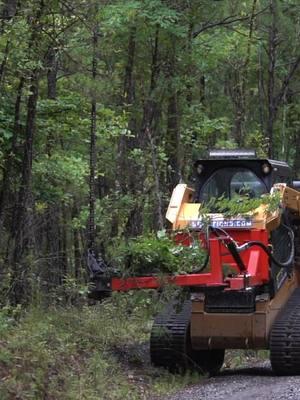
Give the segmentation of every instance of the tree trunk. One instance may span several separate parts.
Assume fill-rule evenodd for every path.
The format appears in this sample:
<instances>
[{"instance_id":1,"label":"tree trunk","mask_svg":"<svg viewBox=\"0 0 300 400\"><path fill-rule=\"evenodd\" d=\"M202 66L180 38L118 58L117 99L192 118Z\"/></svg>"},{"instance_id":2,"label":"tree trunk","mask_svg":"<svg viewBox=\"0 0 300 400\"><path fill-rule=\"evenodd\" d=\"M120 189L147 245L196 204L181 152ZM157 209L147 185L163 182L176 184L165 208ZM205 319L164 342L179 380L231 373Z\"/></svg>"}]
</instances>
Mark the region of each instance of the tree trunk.
<instances>
[{"instance_id":1,"label":"tree trunk","mask_svg":"<svg viewBox=\"0 0 300 400\"><path fill-rule=\"evenodd\" d=\"M18 0L6 0L0 3L4 4L3 5L1 11L1 20L0 31L0 35L4 33L6 21L8 21L12 19L16 14L18 6Z\"/></svg>"},{"instance_id":2,"label":"tree trunk","mask_svg":"<svg viewBox=\"0 0 300 400\"><path fill-rule=\"evenodd\" d=\"M5 0L2 8L1 14L3 19L11 19L16 13L18 2L18 0Z\"/></svg>"},{"instance_id":3,"label":"tree trunk","mask_svg":"<svg viewBox=\"0 0 300 400\"><path fill-rule=\"evenodd\" d=\"M26 291L26 278L27 272L25 267L23 268L21 264L24 249L29 236L28 227L26 223L27 209L30 193L32 168L33 148L33 142L35 131L36 112L38 96L38 75L37 71L34 71L31 77L30 93L27 106L27 118L25 132L25 140L22 167L22 174L15 215L12 235L14 239L14 247L12 263L13 269L14 288L13 292L14 302L19 303L24 299Z\"/></svg>"},{"instance_id":4,"label":"tree trunk","mask_svg":"<svg viewBox=\"0 0 300 400\"><path fill-rule=\"evenodd\" d=\"M151 64L151 74L149 91L143 107L143 116L140 130L137 139L136 147L144 151L149 141L150 136L152 139L153 123L154 117L158 111L157 108L157 101L155 97L155 92L157 88L157 80L159 75L158 58L159 28L157 25L155 32ZM125 236L127 237L140 235L143 231L143 207L144 205L142 200L144 191L143 177L145 176L145 167L138 165L132 165L129 172L129 189L132 195L136 200L128 219L125 231Z\"/></svg>"},{"instance_id":5,"label":"tree trunk","mask_svg":"<svg viewBox=\"0 0 300 400\"><path fill-rule=\"evenodd\" d=\"M300 156L299 158L300 151L300 147L299 132L295 132L295 141L294 139L295 152L296 156L294 160L294 164L293 167L295 176L299 179L300 177Z\"/></svg>"},{"instance_id":6,"label":"tree trunk","mask_svg":"<svg viewBox=\"0 0 300 400\"><path fill-rule=\"evenodd\" d=\"M206 91L206 83L205 76L203 75L201 75L199 82L199 99L201 104L204 105L205 101Z\"/></svg>"},{"instance_id":7,"label":"tree trunk","mask_svg":"<svg viewBox=\"0 0 300 400\"><path fill-rule=\"evenodd\" d=\"M135 58L136 38L136 26L132 26L130 30L128 46L127 57L127 63L125 69L124 85L124 89L123 98L125 106L132 105L135 99L135 90L133 77L134 63Z\"/></svg>"},{"instance_id":8,"label":"tree trunk","mask_svg":"<svg viewBox=\"0 0 300 400\"><path fill-rule=\"evenodd\" d=\"M5 27L6 21L10 20L16 15L18 6L18 1L16 0L5 0L1 12L1 18L2 20L0 26L0 35L2 35L5 31ZM7 62L10 48L10 39L7 39L2 61L0 65L0 92L2 91L3 81L4 83L5 71Z\"/></svg>"},{"instance_id":9,"label":"tree trunk","mask_svg":"<svg viewBox=\"0 0 300 400\"><path fill-rule=\"evenodd\" d=\"M47 283L50 289L54 287L59 286L61 282L61 231L60 227L61 223L60 214L60 209L57 205L49 206L49 207L45 216L46 222L45 220L46 247L46 251L48 259L48 262L45 263L44 272L42 275Z\"/></svg>"},{"instance_id":10,"label":"tree trunk","mask_svg":"<svg viewBox=\"0 0 300 400\"><path fill-rule=\"evenodd\" d=\"M60 266L61 264L60 273L60 280L61 284L64 284L68 273L69 273L68 252L68 240L67 223L68 219L67 218L67 211L65 206L63 205L61 208L61 220L60 227L61 225L60 250Z\"/></svg>"},{"instance_id":11,"label":"tree trunk","mask_svg":"<svg viewBox=\"0 0 300 400\"><path fill-rule=\"evenodd\" d=\"M269 55L268 72L268 89L267 87L268 95L268 115L266 131L267 135L268 145L268 154L269 158L273 158L273 149L274 135L273 131L277 112L277 108L275 96L275 75L276 57L278 40L277 19L276 0L270 0L270 12L272 20L269 30L268 57Z\"/></svg>"},{"instance_id":12,"label":"tree trunk","mask_svg":"<svg viewBox=\"0 0 300 400\"><path fill-rule=\"evenodd\" d=\"M57 85L58 62L57 56L57 52L52 46L47 53L46 61L47 69L48 69L47 74L47 95L48 99L50 99L55 100L57 95L56 91Z\"/></svg>"},{"instance_id":13,"label":"tree trunk","mask_svg":"<svg viewBox=\"0 0 300 400\"><path fill-rule=\"evenodd\" d=\"M167 184L170 194L176 184L178 184L182 177L181 165L180 144L179 112L178 111L178 94L176 86L175 88L176 64L176 43L175 38L172 38L172 48L170 52L170 57L168 64L167 72L166 76L169 82L169 93L167 111L167 121L166 144L166 154L168 155L167 176Z\"/></svg>"},{"instance_id":14,"label":"tree trunk","mask_svg":"<svg viewBox=\"0 0 300 400\"><path fill-rule=\"evenodd\" d=\"M178 117L177 92L173 91L170 96L168 100L167 119L167 150L166 152L168 156L168 185L170 192L171 192L176 184L178 184L181 179L180 156L180 135Z\"/></svg>"},{"instance_id":15,"label":"tree trunk","mask_svg":"<svg viewBox=\"0 0 300 400\"><path fill-rule=\"evenodd\" d=\"M74 249L74 275L76 280L78 280L80 279L81 271L81 260L80 241L80 237L78 229L74 229L73 231Z\"/></svg>"},{"instance_id":16,"label":"tree trunk","mask_svg":"<svg viewBox=\"0 0 300 400\"><path fill-rule=\"evenodd\" d=\"M97 162L96 145L97 113L96 106L96 98L95 87L92 88L91 111L91 115L90 122L91 120L90 137L90 168L89 191L89 216L88 239L88 249L95 250L96 229L95 222L95 212L96 190L96 166ZM92 80L95 85L97 74L97 57L98 35L98 26L95 26L94 28L92 40L93 47L92 64Z\"/></svg>"},{"instance_id":17,"label":"tree trunk","mask_svg":"<svg viewBox=\"0 0 300 400\"><path fill-rule=\"evenodd\" d=\"M127 63L125 68L123 98L124 107L129 114L128 130L132 133L132 136L136 133L136 123L135 116L131 114L132 106L135 101L135 93L133 73L134 73L135 50L136 46L136 26L132 26L130 30L128 42L127 59ZM117 155L117 168L116 191L121 190L122 194L126 194L128 189L128 173L130 168L127 156L129 151L133 149L136 145L136 138L134 137L127 137L123 135L119 139ZM113 229L117 232L117 228Z\"/></svg>"},{"instance_id":18,"label":"tree trunk","mask_svg":"<svg viewBox=\"0 0 300 400\"><path fill-rule=\"evenodd\" d=\"M261 46L259 46L258 53L258 65L259 63L258 72L258 87L259 107L259 114L260 128L262 133L264 131L265 123L265 111L264 113L265 105L265 100L264 79L263 66L262 59L262 55Z\"/></svg>"},{"instance_id":19,"label":"tree trunk","mask_svg":"<svg viewBox=\"0 0 300 400\"><path fill-rule=\"evenodd\" d=\"M157 162L156 149L150 129L147 129L146 133L147 133L149 141L151 153L151 159L155 185L156 210L156 214L157 218L154 219L157 221L155 228L162 230L164 226L163 211L163 207L162 194L160 188L160 184L158 167Z\"/></svg>"},{"instance_id":20,"label":"tree trunk","mask_svg":"<svg viewBox=\"0 0 300 400\"><path fill-rule=\"evenodd\" d=\"M16 147L18 138L20 131L20 117L21 105L22 93L24 85L24 78L22 77L19 82L15 104L14 122L13 131L13 135L10 149L5 161L4 165L3 172L2 186L0 196L0 232L2 231L3 223L5 216L5 212L8 205L10 190L11 183L11 179L13 172L13 168L14 158L16 154Z\"/></svg>"},{"instance_id":21,"label":"tree trunk","mask_svg":"<svg viewBox=\"0 0 300 400\"><path fill-rule=\"evenodd\" d=\"M10 42L8 39L5 47L2 61L0 67L0 92L1 94L2 90L5 74L5 71L8 57L9 53Z\"/></svg>"},{"instance_id":22,"label":"tree trunk","mask_svg":"<svg viewBox=\"0 0 300 400\"><path fill-rule=\"evenodd\" d=\"M121 192L123 196L129 192L131 168L128 158L128 154L136 145L136 120L135 115L132 111L132 107L135 101L134 71L136 40L136 27L135 25L130 28L128 41L127 54L127 58L124 75L124 81L122 99L125 109L129 116L128 129L131 133L131 137L127 137L123 135L119 138L118 146L117 150L116 171L115 187L114 189L115 193ZM111 232L112 237L117 236L119 232L119 220L118 213L113 210Z\"/></svg>"}]
</instances>

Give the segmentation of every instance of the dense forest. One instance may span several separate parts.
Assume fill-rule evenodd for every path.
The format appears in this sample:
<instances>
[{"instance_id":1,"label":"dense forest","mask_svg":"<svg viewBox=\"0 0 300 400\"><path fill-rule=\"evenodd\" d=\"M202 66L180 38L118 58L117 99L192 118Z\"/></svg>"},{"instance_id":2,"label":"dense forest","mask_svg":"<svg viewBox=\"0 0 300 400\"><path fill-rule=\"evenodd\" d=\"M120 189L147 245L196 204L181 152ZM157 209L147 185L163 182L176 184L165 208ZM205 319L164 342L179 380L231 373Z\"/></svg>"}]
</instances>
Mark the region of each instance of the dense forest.
<instances>
[{"instance_id":1,"label":"dense forest","mask_svg":"<svg viewBox=\"0 0 300 400\"><path fill-rule=\"evenodd\" d=\"M288 161L296 174L300 172L300 141L298 137L300 116L299 92L300 88L300 3L296 0L67 0L1 0L0 5L0 167L0 299L2 303L29 303L43 293L50 303L69 291L83 289L86 282L86 254L88 248L95 248L110 263L119 244L130 238L164 229L164 216L169 196L176 182L189 180L194 159L205 157L209 148L255 148L259 155Z\"/></svg>"}]
</instances>

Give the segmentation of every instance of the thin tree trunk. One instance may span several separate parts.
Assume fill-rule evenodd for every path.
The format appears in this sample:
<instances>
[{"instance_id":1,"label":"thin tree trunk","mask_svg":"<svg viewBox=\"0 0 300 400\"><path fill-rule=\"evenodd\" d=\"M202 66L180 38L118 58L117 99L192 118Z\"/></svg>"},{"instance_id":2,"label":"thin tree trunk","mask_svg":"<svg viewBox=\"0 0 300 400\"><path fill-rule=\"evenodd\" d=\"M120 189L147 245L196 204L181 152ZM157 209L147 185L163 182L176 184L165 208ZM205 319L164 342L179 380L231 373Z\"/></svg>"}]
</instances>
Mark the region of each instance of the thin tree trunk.
<instances>
[{"instance_id":1,"label":"thin tree trunk","mask_svg":"<svg viewBox=\"0 0 300 400\"><path fill-rule=\"evenodd\" d=\"M1 14L0 35L4 33L6 21L10 21L16 14L18 6L18 0L6 0L0 3L4 5L2 5Z\"/></svg>"},{"instance_id":2,"label":"thin tree trunk","mask_svg":"<svg viewBox=\"0 0 300 400\"><path fill-rule=\"evenodd\" d=\"M168 162L168 184L170 191L173 189L176 184L178 184L181 179L180 160L180 135L178 117L177 92L173 91L170 96L168 101L167 118L167 153L169 157Z\"/></svg>"},{"instance_id":3,"label":"thin tree trunk","mask_svg":"<svg viewBox=\"0 0 300 400\"><path fill-rule=\"evenodd\" d=\"M187 91L186 99L188 107L192 106L193 95L193 91L192 78L195 74L195 70L193 62L192 53L192 39L193 39L192 35L194 28L194 27L193 23L190 23L189 26L188 36L187 49L187 65L186 69L187 77L187 83L186 87Z\"/></svg>"},{"instance_id":4,"label":"thin tree trunk","mask_svg":"<svg viewBox=\"0 0 300 400\"><path fill-rule=\"evenodd\" d=\"M30 188L32 168L33 146L33 141L35 134L35 126L37 107L39 79L39 69L36 69L31 72L30 79L30 93L27 104L27 113L25 133L25 139L22 166L22 173L21 180L12 227L12 236L15 240L15 246L12 259L12 262L15 267L19 264L22 256L23 248L23 239L25 231L25 219L27 211L27 204L30 192ZM41 27L38 23L43 13L44 7L45 7L44 0L39 0L39 7L31 21L31 36L28 45L28 50L34 49L37 44Z\"/></svg>"},{"instance_id":5,"label":"thin tree trunk","mask_svg":"<svg viewBox=\"0 0 300 400\"><path fill-rule=\"evenodd\" d=\"M129 114L128 130L132 133L133 136L136 131L136 123L135 116L130 115L132 106L135 100L135 94L133 73L134 73L135 50L136 46L136 26L132 26L130 30L127 54L127 63L125 69L124 81L123 96L123 102L125 108ZM117 157L117 167L116 190L121 190L122 194L126 194L128 190L127 183L129 165L128 164L127 153L136 146L136 138L134 137L127 137L123 135L119 138ZM118 231L115 227L114 231Z\"/></svg>"},{"instance_id":6,"label":"thin tree trunk","mask_svg":"<svg viewBox=\"0 0 300 400\"><path fill-rule=\"evenodd\" d=\"M18 0L6 0L2 2L5 4L3 4L1 12L2 16L3 19L8 20L6 19L11 19L16 13L18 2Z\"/></svg>"},{"instance_id":7,"label":"thin tree trunk","mask_svg":"<svg viewBox=\"0 0 300 400\"><path fill-rule=\"evenodd\" d=\"M96 145L97 116L97 107L96 98L95 87L92 88L91 109L91 113L90 120L91 124L90 131L90 167L89 190L89 215L88 238L88 248L95 251L96 228L95 223L95 213L96 191L96 166L97 162ZM92 77L94 86L96 81L97 75L97 66L98 62L97 57L98 35L98 25L95 25L93 32L92 43L93 47L92 64Z\"/></svg>"},{"instance_id":8,"label":"thin tree trunk","mask_svg":"<svg viewBox=\"0 0 300 400\"><path fill-rule=\"evenodd\" d=\"M300 55L298 55L293 63L292 62L286 75L282 81L280 89L276 92L275 84L276 76L276 66L277 50L279 39L277 24L278 17L277 8L277 0L270 0L269 7L272 20L269 29L269 34L268 55L269 59L268 70L268 117L266 131L268 142L268 154L270 158L274 158L274 126L277 116L279 107L283 100L287 92L289 85L300 65Z\"/></svg>"},{"instance_id":9,"label":"thin tree trunk","mask_svg":"<svg viewBox=\"0 0 300 400\"><path fill-rule=\"evenodd\" d=\"M135 59L136 37L136 26L132 26L130 30L129 41L128 45L127 58L127 63L125 68L124 87L124 95L123 93L124 104L127 106L133 104L135 97L134 83L133 76L134 63Z\"/></svg>"},{"instance_id":10,"label":"thin tree trunk","mask_svg":"<svg viewBox=\"0 0 300 400\"><path fill-rule=\"evenodd\" d=\"M18 1L16 0L7 0L2 3L4 3L2 7L1 14L0 35L2 35L5 31L5 27L6 21L9 21L16 15L18 7ZM10 39L8 39L5 47L2 61L0 65L0 92L1 94L5 75L5 71L9 53L10 47Z\"/></svg>"},{"instance_id":11,"label":"thin tree trunk","mask_svg":"<svg viewBox=\"0 0 300 400\"><path fill-rule=\"evenodd\" d=\"M56 204L52 206L50 206L44 216L45 222L45 234L46 250L47 258L42 275L44 279L47 283L48 288L59 286L61 282L60 272L61 268L61 235L60 228L61 222L59 217L60 211Z\"/></svg>"},{"instance_id":12,"label":"thin tree trunk","mask_svg":"<svg viewBox=\"0 0 300 400\"><path fill-rule=\"evenodd\" d=\"M0 195L0 232L2 231L3 223L5 216L5 211L8 205L10 191L11 179L13 172L13 166L14 158L16 154L16 147L18 138L20 131L20 117L21 107L22 93L24 85L24 78L22 77L19 82L15 104L14 123L13 130L13 134L11 146L8 154L5 161L3 171L2 187Z\"/></svg>"},{"instance_id":13,"label":"thin tree trunk","mask_svg":"<svg viewBox=\"0 0 300 400\"><path fill-rule=\"evenodd\" d=\"M296 131L294 137L294 145L296 157L294 159L294 163L293 167L295 176L299 179L300 177L300 156L299 158L300 150L300 139L299 141L300 132Z\"/></svg>"},{"instance_id":14,"label":"thin tree trunk","mask_svg":"<svg viewBox=\"0 0 300 400\"><path fill-rule=\"evenodd\" d=\"M48 99L50 99L55 100L57 95L57 80L58 66L57 51L52 47L51 47L48 52L47 57L47 62L46 60L48 70L47 73L47 95Z\"/></svg>"},{"instance_id":15,"label":"thin tree trunk","mask_svg":"<svg viewBox=\"0 0 300 400\"><path fill-rule=\"evenodd\" d=\"M264 103L265 95L264 87L263 70L262 57L261 50L261 46L259 46L258 51L258 65L259 63L258 72L258 87L259 107L259 113L260 127L262 132L264 131L265 123L265 115L264 111L265 101Z\"/></svg>"},{"instance_id":16,"label":"thin tree trunk","mask_svg":"<svg viewBox=\"0 0 300 400\"><path fill-rule=\"evenodd\" d=\"M273 156L273 136L274 124L276 117L277 111L277 107L275 97L275 70L276 62L277 44L277 40L278 33L276 23L277 23L276 18L276 0L270 0L270 12L272 20L271 25L269 29L269 35L268 54L269 58L268 71L268 113L267 126L266 130L268 142L268 155L271 159Z\"/></svg>"},{"instance_id":17,"label":"thin tree trunk","mask_svg":"<svg viewBox=\"0 0 300 400\"><path fill-rule=\"evenodd\" d=\"M157 112L157 102L155 94L157 87L157 80L159 75L158 58L159 28L157 25L155 32L151 64L151 72L150 85L147 98L144 105L142 122L137 141L136 146L143 151L144 151L148 142L149 134L152 138L153 122L154 117ZM143 231L143 205L142 196L144 191L143 176L145 176L145 170L144 166L137 166L133 165L129 174L129 189L131 193L136 199L135 203L130 213L125 230L125 236L127 237L140 235Z\"/></svg>"},{"instance_id":18,"label":"thin tree trunk","mask_svg":"<svg viewBox=\"0 0 300 400\"><path fill-rule=\"evenodd\" d=\"M199 99L201 104L203 105L205 103L206 89L206 83L205 76L203 75L201 75L199 82Z\"/></svg>"},{"instance_id":19,"label":"thin tree trunk","mask_svg":"<svg viewBox=\"0 0 300 400\"><path fill-rule=\"evenodd\" d=\"M0 93L2 93L2 89L5 75L6 66L8 58L10 45L10 40L7 40L6 46L5 47L2 61L0 65Z\"/></svg>"},{"instance_id":20,"label":"thin tree trunk","mask_svg":"<svg viewBox=\"0 0 300 400\"><path fill-rule=\"evenodd\" d=\"M127 54L127 59L124 76L124 82L122 99L125 109L129 115L128 129L131 133L131 138L123 135L119 138L117 153L116 178L115 181L115 193L121 192L124 195L128 193L130 184L131 176L130 170L131 170L130 162L128 159L128 152L136 146L136 137L134 136L136 132L136 120L135 116L132 112L133 105L135 101L134 70L136 43L136 34L137 30L135 25L130 28L128 41ZM113 211L111 229L111 236L113 237L118 235L119 231L119 217L117 211Z\"/></svg>"},{"instance_id":21,"label":"thin tree trunk","mask_svg":"<svg viewBox=\"0 0 300 400\"><path fill-rule=\"evenodd\" d=\"M73 231L74 249L74 275L76 280L78 280L80 279L81 271L81 260L80 241L80 237L78 229L74 229Z\"/></svg>"},{"instance_id":22,"label":"thin tree trunk","mask_svg":"<svg viewBox=\"0 0 300 400\"><path fill-rule=\"evenodd\" d=\"M54 259L51 263L51 274L48 274L46 281L50 282L56 279L55 284L62 284L61 269L65 269L64 263L61 259L63 256L61 248L61 242L63 234L55 236L53 225L58 227L60 222L56 212L53 211L49 205L48 211L52 218L47 218L45 222L46 228L46 238L47 244L46 248L48 252L47 256L51 255ZM47 69L47 98L50 100L56 100L56 94L58 63L56 53L52 45L49 49L45 57L45 62ZM51 157L54 140L52 130L46 137L46 151L49 157Z\"/></svg>"},{"instance_id":23,"label":"thin tree trunk","mask_svg":"<svg viewBox=\"0 0 300 400\"><path fill-rule=\"evenodd\" d=\"M180 151L180 133L178 115L178 107L177 90L174 83L174 79L176 74L176 45L175 40L173 37L171 53L168 65L167 78L169 81L169 93L167 112L167 122L166 145L166 153L168 157L167 175L168 179L167 183L170 193L176 184L181 180Z\"/></svg>"},{"instance_id":24,"label":"thin tree trunk","mask_svg":"<svg viewBox=\"0 0 300 400\"><path fill-rule=\"evenodd\" d=\"M245 133L245 128L247 120L247 104L249 92L248 89L248 71L249 63L251 58L252 42L256 12L257 0L252 0L252 7L251 16L249 22L249 29L247 47L246 55L244 59L234 68L231 76L232 80L232 84L229 90L232 100L234 108L234 117L233 136L238 147L242 147L244 145Z\"/></svg>"},{"instance_id":25,"label":"thin tree trunk","mask_svg":"<svg viewBox=\"0 0 300 400\"><path fill-rule=\"evenodd\" d=\"M61 276L61 282L63 285L65 281L68 273L69 273L68 252L68 242L67 221L67 211L64 205L63 205L61 209L61 239L60 237L61 243L61 272L60 270Z\"/></svg>"},{"instance_id":26,"label":"thin tree trunk","mask_svg":"<svg viewBox=\"0 0 300 400\"><path fill-rule=\"evenodd\" d=\"M13 278L15 282L13 294L15 303L18 303L22 301L26 292L26 277L27 271L21 267L21 261L25 245L25 240L28 240L29 234L28 227L26 224L27 208L30 194L32 168L33 148L33 142L35 131L36 112L38 96L38 75L37 71L34 71L31 77L30 93L27 106L27 119L25 133L25 137L24 152L22 166L22 174L15 215L12 235L14 239L14 247L12 263L13 269Z\"/></svg>"},{"instance_id":27,"label":"thin tree trunk","mask_svg":"<svg viewBox=\"0 0 300 400\"><path fill-rule=\"evenodd\" d=\"M30 194L30 188L32 168L33 148L33 142L35 131L36 110L38 97L38 76L36 70L31 77L30 94L27 105L27 119L25 133L25 139L24 152L22 166L22 174L20 188L18 197L16 217L15 216L16 222L15 232L14 236L17 236L20 232L20 227L23 221L24 216L26 212L26 208L28 197L29 192Z\"/></svg>"},{"instance_id":28,"label":"thin tree trunk","mask_svg":"<svg viewBox=\"0 0 300 400\"><path fill-rule=\"evenodd\" d=\"M151 152L151 159L155 185L155 194L157 206L156 208L157 220L157 229L162 230L164 226L163 209L163 205L162 196L160 188L159 172L158 169L156 151L155 146L151 132L148 128L146 132L148 136Z\"/></svg>"}]
</instances>

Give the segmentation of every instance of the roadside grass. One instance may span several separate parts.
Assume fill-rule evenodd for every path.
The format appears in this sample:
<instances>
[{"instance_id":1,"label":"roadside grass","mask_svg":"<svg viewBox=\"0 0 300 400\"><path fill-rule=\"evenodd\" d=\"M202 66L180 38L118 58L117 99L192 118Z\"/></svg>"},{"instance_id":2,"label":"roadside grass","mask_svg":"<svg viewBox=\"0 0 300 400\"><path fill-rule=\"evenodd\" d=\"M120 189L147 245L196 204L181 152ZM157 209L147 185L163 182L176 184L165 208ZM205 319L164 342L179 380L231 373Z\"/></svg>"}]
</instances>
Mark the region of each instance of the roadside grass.
<instances>
[{"instance_id":1,"label":"roadside grass","mask_svg":"<svg viewBox=\"0 0 300 400\"><path fill-rule=\"evenodd\" d=\"M224 362L223 369L230 369L245 368L250 366L248 365L254 366L260 364L269 360L269 350L227 350L226 353Z\"/></svg>"},{"instance_id":2,"label":"roadside grass","mask_svg":"<svg viewBox=\"0 0 300 400\"><path fill-rule=\"evenodd\" d=\"M142 293L137 294L117 294L103 303L92 306L82 306L63 308L51 308L33 307L25 311L19 311L19 317L11 316L12 310L3 310L0 314L0 400L7 400L57 400L119 400L139 400L154 398L179 389L189 384L198 382L201 378L198 374L185 376L173 375L164 370L151 367L148 353L149 337L153 314L161 303L154 293Z\"/></svg>"}]
</instances>

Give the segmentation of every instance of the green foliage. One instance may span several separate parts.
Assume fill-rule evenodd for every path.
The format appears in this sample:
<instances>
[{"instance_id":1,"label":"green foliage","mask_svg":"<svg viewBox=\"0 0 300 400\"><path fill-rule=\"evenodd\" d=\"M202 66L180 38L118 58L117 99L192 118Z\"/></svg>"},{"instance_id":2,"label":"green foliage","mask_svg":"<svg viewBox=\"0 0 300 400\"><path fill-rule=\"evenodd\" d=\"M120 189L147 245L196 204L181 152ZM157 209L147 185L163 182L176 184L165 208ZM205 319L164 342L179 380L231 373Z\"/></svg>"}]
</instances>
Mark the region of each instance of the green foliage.
<instances>
[{"instance_id":1,"label":"green foliage","mask_svg":"<svg viewBox=\"0 0 300 400\"><path fill-rule=\"evenodd\" d=\"M193 138L196 146L198 141L205 143L212 135L216 134L219 136L227 139L228 132L230 128L230 124L227 117L211 118L209 117L201 105L195 105L190 108L186 117L186 122L187 126L185 132L188 138Z\"/></svg>"},{"instance_id":2,"label":"green foliage","mask_svg":"<svg viewBox=\"0 0 300 400\"><path fill-rule=\"evenodd\" d=\"M103 331L103 327L106 323L106 318L99 319L99 313L87 308L74 314L72 311L48 312L46 317L42 311L34 310L22 322L13 335L9 336L7 331L5 346L0 348L1 375L7 376L4 385L1 385L0 392L2 400L11 399L21 391L23 399L42 399L46 393L54 398L69 399L93 398L100 397L110 399L138 399L138 393L133 386L128 385L126 378L113 358L103 353L107 347L107 340L112 343L113 335L112 326ZM102 310L106 316L108 311L112 311L111 307L107 306ZM119 319L119 327L122 331L122 323ZM12 371L8 377L4 371Z\"/></svg>"},{"instance_id":3,"label":"green foliage","mask_svg":"<svg viewBox=\"0 0 300 400\"><path fill-rule=\"evenodd\" d=\"M107 33L116 33L116 28L122 31L128 23L134 23L148 24L152 27L158 27L178 37L185 37L186 33L186 27L179 25L180 19L180 13L171 7L167 6L162 0L147 0L141 1L129 0L131 1L121 2L106 7L102 13L104 29Z\"/></svg>"},{"instance_id":4,"label":"green foliage","mask_svg":"<svg viewBox=\"0 0 300 400\"><path fill-rule=\"evenodd\" d=\"M255 210L262 205L266 205L266 212L274 212L280 208L280 194L276 192L272 194L265 194L257 198L250 198L247 194L247 188L245 188L245 193L239 195L239 194L230 199L224 197L216 198L212 198L206 203L201 206L199 210L199 214L205 217L206 214L212 213L222 213L226 217L230 217L242 215L249 215L247 216L255 215Z\"/></svg>"},{"instance_id":5,"label":"green foliage","mask_svg":"<svg viewBox=\"0 0 300 400\"><path fill-rule=\"evenodd\" d=\"M125 274L139 274L144 275L156 273L158 274L169 273L185 273L190 272L202 266L206 257L206 252L200 247L199 242L196 238L191 246L178 245L172 240L165 236L161 237L157 237L154 235L148 235L129 240L129 243L123 243L116 248L112 250L112 258L115 265Z\"/></svg>"},{"instance_id":6,"label":"green foliage","mask_svg":"<svg viewBox=\"0 0 300 400\"><path fill-rule=\"evenodd\" d=\"M115 249L113 256L117 266L126 273L138 272L142 274L150 274L154 272L175 272L177 267L176 258L170 249L173 243L167 238L157 238L153 235L146 237L142 236L131 240L127 243L123 243Z\"/></svg>"},{"instance_id":7,"label":"green foliage","mask_svg":"<svg viewBox=\"0 0 300 400\"><path fill-rule=\"evenodd\" d=\"M274 105L268 104L271 96L275 102L273 154L292 163L298 173L300 104L296 95L299 77L298 71L287 81L299 53L299 6L295 0L277 2L276 15L271 16L266 2L256 2L255 17L251 18L252 0L242 2L137 0L107 2L74 0L70 2L25 0L16 2L1 2L0 14L5 3L18 3L17 15L1 21L0 55L0 177L9 172L8 181L0 184L1 213L0 223L1 305L10 302L15 282L15 272L19 269L22 286L33 303L71 304L82 302L86 292L85 253L87 247L91 113L91 100L96 100L96 154L95 221L99 248L125 274L165 274L188 273L202 266L206 255L196 237L191 246L175 245L172 239L148 233L158 230L157 212L164 214L173 186L180 179L187 181L191 171L192 159L206 155L208 149L214 147L228 148L249 147L256 149L259 157L267 156L269 143L266 131ZM121 365L113 351L148 339L150 323L144 316L153 313L152 304L159 295L141 292L115 297L95 309L29 310L18 324L21 308L6 307L0 313L0 399L137 399L146 397L139 390L139 381L128 377L125 361ZM231 199L213 199L199 210L203 217L213 209L228 216L251 214L263 203L269 213L278 209L279 195L251 199L244 194ZM162 392L199 377L173 378L169 374L156 372L146 376L146 391ZM272 17L275 24L276 44L273 94L270 86L270 45ZM33 106L30 101L32 78L36 73L38 77L39 94L35 122L28 118ZM32 158L27 152L26 136L30 122L34 122ZM16 241L15 229L19 210L26 214ZM55 72L56 96L49 94L50 76ZM18 114L18 90L20 82L24 82ZM13 256L20 247L21 258L17 263ZM28 179L28 187L21 186L25 171ZM143 235L129 240L133 231ZM288 83L281 98L280 89ZM91 73L96 62L96 77ZM25 190L27 199L20 205ZM228 22L234 14L235 23ZM195 38L194 32L203 29ZM43 4L40 16L38 7Z\"/></svg>"},{"instance_id":8,"label":"green foliage","mask_svg":"<svg viewBox=\"0 0 300 400\"><path fill-rule=\"evenodd\" d=\"M0 300L5 304L12 292L14 263L16 211L24 211L24 219L17 244L23 250L17 264L28 279L37 284L30 284L31 298L38 299L38 290L53 293L59 287L60 298L64 291L69 299L85 281L84 270L88 228L91 101L96 100L95 222L98 247L124 267L131 260L131 268L145 274L160 269L164 273L188 272L202 264L204 254L195 246L176 246L165 238L160 240L148 234L161 228L157 215L164 215L173 187L181 179L187 183L191 175L193 159L206 156L208 148L217 147L225 148L254 147L262 158L268 153L269 139L266 134L271 110L269 102L270 64L269 43L272 16L261 2L256 2L255 16L251 17L253 1L234 2L192 1L135 0L107 2L74 0L69 6L56 0L41 3L30 0L18 3L18 13L11 19L3 19L1 26L0 51L0 179L9 170L8 179L0 185L1 211L0 266L3 271ZM291 2L277 2L276 35L281 38L276 48L273 99L277 102L273 132L273 155L288 161L297 169L299 119L300 113L299 100L292 89L297 87L298 74L294 74L281 99L279 90L285 85L299 53L298 6ZM256 205L251 201L235 199L230 206L224 199L220 207L229 213L246 212ZM38 97L35 121L30 121L32 86L32 79L37 73ZM32 155L27 153L26 137L33 122ZM144 239L140 237L125 244L129 237L144 234ZM49 89L56 83L55 92L50 95ZM27 178L27 187L22 186L23 177ZM21 203L25 189L27 198ZM229 23L233 14L235 22ZM6 2L1 2L1 11Z\"/></svg>"},{"instance_id":9,"label":"green foliage","mask_svg":"<svg viewBox=\"0 0 300 400\"><path fill-rule=\"evenodd\" d=\"M239 368L245 368L249 365L249 361L254 364L255 363L260 363L264 362L269 359L270 355L268 350L230 350L226 352L225 359L225 363L226 367L234 369Z\"/></svg>"},{"instance_id":10,"label":"green foliage","mask_svg":"<svg viewBox=\"0 0 300 400\"><path fill-rule=\"evenodd\" d=\"M249 133L246 139L246 147L251 149L255 149L257 154L257 157L262 158L267 158L267 142L265 136L261 131L257 130L253 132Z\"/></svg>"},{"instance_id":11,"label":"green foliage","mask_svg":"<svg viewBox=\"0 0 300 400\"><path fill-rule=\"evenodd\" d=\"M14 326L15 322L15 318L13 317L17 316L18 312L19 312L19 308L14 309L7 306L1 309L0 316L0 336L3 335L5 335L8 329L10 329Z\"/></svg>"},{"instance_id":12,"label":"green foliage","mask_svg":"<svg viewBox=\"0 0 300 400\"><path fill-rule=\"evenodd\" d=\"M34 162L33 169L35 176L35 189L37 193L38 199L50 204L60 200L64 203L69 204L73 197L78 197L85 192L86 178L88 174L88 166L86 160L83 159L81 155L71 154L54 154L51 156L40 157L38 162Z\"/></svg>"},{"instance_id":13,"label":"green foliage","mask_svg":"<svg viewBox=\"0 0 300 400\"><path fill-rule=\"evenodd\" d=\"M0 398L4 400L12 400L17 398L41 400L45 397L64 400L100 399L115 400L141 400L157 394L163 395L194 381L200 377L198 376L180 378L172 375L165 371L153 370L145 354L148 350L142 345L149 337L151 326L149 318L160 301L154 292L140 294L117 295L100 305L89 307L45 310L41 309L31 309L25 313L18 324L7 322L3 325L2 314L0 314L0 374L1 378ZM173 381L173 388L169 383Z\"/></svg>"}]
</instances>

